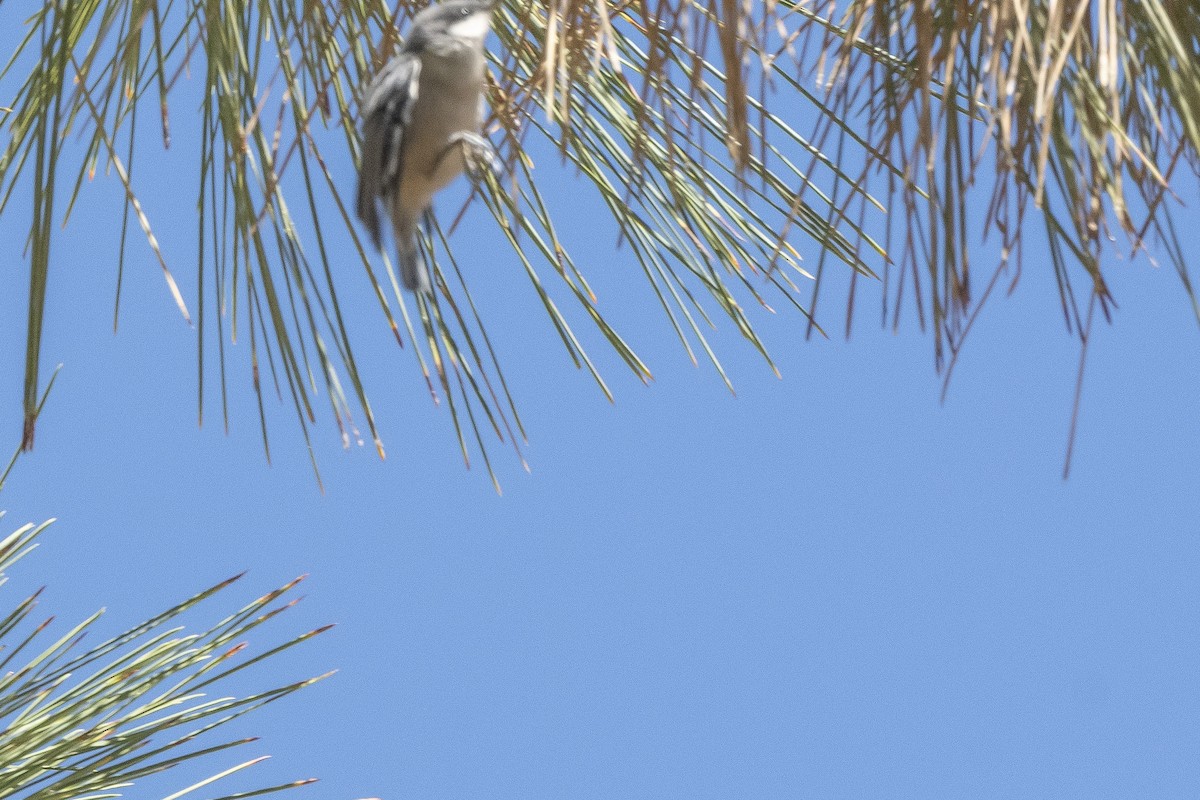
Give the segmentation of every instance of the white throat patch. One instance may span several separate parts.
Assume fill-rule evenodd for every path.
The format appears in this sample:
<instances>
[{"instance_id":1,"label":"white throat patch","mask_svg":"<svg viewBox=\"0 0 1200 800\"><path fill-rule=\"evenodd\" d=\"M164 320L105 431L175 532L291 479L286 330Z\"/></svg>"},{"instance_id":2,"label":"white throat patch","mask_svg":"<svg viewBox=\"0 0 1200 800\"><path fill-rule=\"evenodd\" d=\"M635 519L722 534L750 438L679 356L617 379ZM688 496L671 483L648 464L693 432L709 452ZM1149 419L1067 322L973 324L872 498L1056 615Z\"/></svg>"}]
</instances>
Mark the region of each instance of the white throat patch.
<instances>
[{"instance_id":1,"label":"white throat patch","mask_svg":"<svg viewBox=\"0 0 1200 800\"><path fill-rule=\"evenodd\" d=\"M490 28L490 12L482 11L473 14L448 27L448 33L455 38L476 39L481 39L485 38Z\"/></svg>"}]
</instances>

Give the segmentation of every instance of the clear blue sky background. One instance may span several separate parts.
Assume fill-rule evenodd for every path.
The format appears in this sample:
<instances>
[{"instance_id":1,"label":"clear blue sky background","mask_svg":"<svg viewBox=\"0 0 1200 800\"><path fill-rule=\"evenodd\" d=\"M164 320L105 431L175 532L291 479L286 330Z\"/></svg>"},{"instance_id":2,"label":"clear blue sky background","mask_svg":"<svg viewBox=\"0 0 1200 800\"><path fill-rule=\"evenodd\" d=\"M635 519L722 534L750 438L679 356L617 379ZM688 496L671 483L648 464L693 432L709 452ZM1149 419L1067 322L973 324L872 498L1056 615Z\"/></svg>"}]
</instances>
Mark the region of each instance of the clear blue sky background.
<instances>
[{"instance_id":1,"label":"clear blue sky background","mask_svg":"<svg viewBox=\"0 0 1200 800\"><path fill-rule=\"evenodd\" d=\"M930 339L906 324L898 336L876 328L877 288L868 288L853 340L803 342L799 319L755 316L785 377L779 382L725 323L716 338L739 393L730 397L713 371L688 365L632 262L565 174L556 181L563 229L579 247L607 312L649 362L658 380L642 388L587 334L618 396L609 406L585 375L572 370L518 265L480 214L456 236L530 431L531 476L496 448L504 497L495 496L482 470L463 471L445 408L432 408L409 352L396 349L358 269L347 267L342 295L389 451L382 464L368 447L344 453L327 418L315 438L327 493L318 494L288 406L271 407L274 465L265 465L246 372L246 345L233 347L233 431L222 435L212 394L208 425L195 428L195 333L182 322L141 239L133 239L120 334L110 333L119 193L115 178L89 185L71 227L56 239L43 360L66 364L40 425L36 451L22 461L0 499L6 532L26 520L61 519L3 592L7 608L27 589L49 583L42 609L59 615L59 630L104 605L113 631L240 570L251 573L226 606L308 572L307 598L278 634L336 621L337 629L234 688L245 689L338 668L338 676L247 720L239 729L265 737L246 752L275 758L226 790L315 775L323 781L295 798L1189 797L1200 793L1200 608L1199 604L1200 332L1173 272L1141 261L1114 263L1115 326L1099 325L1089 363L1073 477L1061 480L1078 345L1064 330L1048 262L1031 256L1015 296L995 298L973 334L945 406L940 405ZM5 263L0 292L0 437L18 440L24 323L26 199L0 220ZM194 254L194 156L183 146L143 162L138 188L189 293ZM176 142L186 142L187 108L175 112ZM348 191L354 179L345 162L334 166Z\"/></svg>"}]
</instances>

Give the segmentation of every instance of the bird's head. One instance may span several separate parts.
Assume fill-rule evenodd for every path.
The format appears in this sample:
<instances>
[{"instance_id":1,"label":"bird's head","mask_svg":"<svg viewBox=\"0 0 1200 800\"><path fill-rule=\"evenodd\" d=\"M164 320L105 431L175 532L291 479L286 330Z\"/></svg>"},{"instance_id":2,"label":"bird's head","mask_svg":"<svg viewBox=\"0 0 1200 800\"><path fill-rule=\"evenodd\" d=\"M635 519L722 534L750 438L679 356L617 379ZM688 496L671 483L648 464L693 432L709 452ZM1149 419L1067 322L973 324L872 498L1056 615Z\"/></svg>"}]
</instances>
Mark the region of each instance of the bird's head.
<instances>
[{"instance_id":1,"label":"bird's head","mask_svg":"<svg viewBox=\"0 0 1200 800\"><path fill-rule=\"evenodd\" d=\"M413 35L417 35L421 31L436 35L442 33L458 39L481 41L486 37L490 29L492 12L495 6L494 0L446 0L427 7L417 14L413 22Z\"/></svg>"}]
</instances>

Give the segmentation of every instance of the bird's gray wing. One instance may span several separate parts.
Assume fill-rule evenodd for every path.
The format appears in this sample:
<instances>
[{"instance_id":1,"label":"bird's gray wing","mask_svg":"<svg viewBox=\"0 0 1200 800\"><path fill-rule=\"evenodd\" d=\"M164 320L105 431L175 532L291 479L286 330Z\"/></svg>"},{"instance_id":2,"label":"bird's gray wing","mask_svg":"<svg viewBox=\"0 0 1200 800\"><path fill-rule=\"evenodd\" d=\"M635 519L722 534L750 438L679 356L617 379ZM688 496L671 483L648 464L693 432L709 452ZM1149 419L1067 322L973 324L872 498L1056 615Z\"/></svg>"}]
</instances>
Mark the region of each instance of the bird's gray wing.
<instances>
[{"instance_id":1,"label":"bird's gray wing","mask_svg":"<svg viewBox=\"0 0 1200 800\"><path fill-rule=\"evenodd\" d=\"M401 145L403 134L410 121L413 105L417 98L420 61L416 53L402 51L383 68L367 89L362 105L363 143L357 197L357 214L366 226L376 248L380 247L381 235L377 199L386 198L397 188L402 174Z\"/></svg>"}]
</instances>

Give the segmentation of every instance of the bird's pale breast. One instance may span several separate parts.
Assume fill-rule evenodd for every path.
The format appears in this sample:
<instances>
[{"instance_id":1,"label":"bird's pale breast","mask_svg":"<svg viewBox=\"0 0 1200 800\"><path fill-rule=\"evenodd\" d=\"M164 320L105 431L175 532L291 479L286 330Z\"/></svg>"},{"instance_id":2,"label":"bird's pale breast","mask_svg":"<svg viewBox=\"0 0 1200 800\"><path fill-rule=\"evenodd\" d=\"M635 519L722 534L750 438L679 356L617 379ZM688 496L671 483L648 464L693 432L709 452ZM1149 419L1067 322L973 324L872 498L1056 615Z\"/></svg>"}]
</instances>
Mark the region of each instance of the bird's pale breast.
<instances>
[{"instance_id":1,"label":"bird's pale breast","mask_svg":"<svg viewBox=\"0 0 1200 800\"><path fill-rule=\"evenodd\" d=\"M409 203L421 205L411 211L422 211L431 201L434 194L455 179L464 169L463 147L458 144L450 144L451 137L461 132L478 133L481 125L480 105L483 86L483 59L470 53L465 54L455 53L445 56L428 53L423 56L419 93L413 108L409 135L405 144L401 197ZM453 75L468 75L470 80L450 80ZM417 164L434 165L424 170L410 168ZM471 62L467 66L460 62L465 58Z\"/></svg>"}]
</instances>

